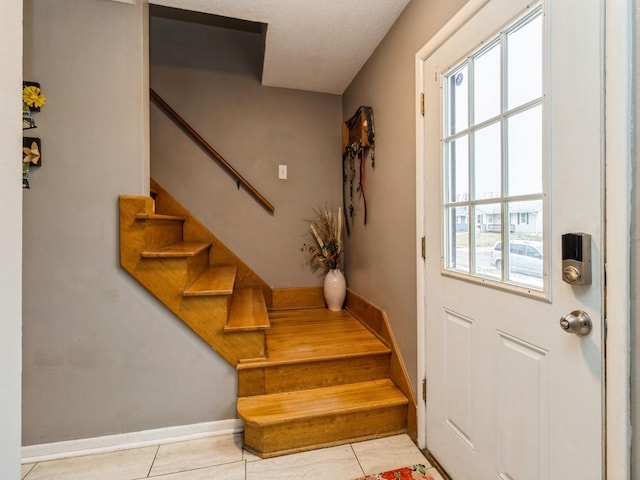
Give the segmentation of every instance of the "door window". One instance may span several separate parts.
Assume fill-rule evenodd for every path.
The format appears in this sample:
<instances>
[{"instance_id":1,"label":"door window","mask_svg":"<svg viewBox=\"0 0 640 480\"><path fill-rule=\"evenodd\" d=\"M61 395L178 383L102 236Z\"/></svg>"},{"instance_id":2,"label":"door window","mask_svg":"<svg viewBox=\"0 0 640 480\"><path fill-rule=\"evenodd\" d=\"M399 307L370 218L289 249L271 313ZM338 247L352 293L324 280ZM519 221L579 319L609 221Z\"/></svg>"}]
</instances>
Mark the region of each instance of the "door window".
<instances>
[{"instance_id":1,"label":"door window","mask_svg":"<svg viewBox=\"0 0 640 480\"><path fill-rule=\"evenodd\" d=\"M543 215L545 204L545 165L543 151L543 37L541 5L485 43L484 46L461 60L444 75L443 102L444 107L443 156L443 173L444 273L463 276L492 285L508 285L517 289L544 291L543 246L546 242ZM520 251L528 243L536 247L535 265L522 266L525 253ZM503 244L510 246L501 250L509 254L495 258L496 247Z\"/></svg>"}]
</instances>

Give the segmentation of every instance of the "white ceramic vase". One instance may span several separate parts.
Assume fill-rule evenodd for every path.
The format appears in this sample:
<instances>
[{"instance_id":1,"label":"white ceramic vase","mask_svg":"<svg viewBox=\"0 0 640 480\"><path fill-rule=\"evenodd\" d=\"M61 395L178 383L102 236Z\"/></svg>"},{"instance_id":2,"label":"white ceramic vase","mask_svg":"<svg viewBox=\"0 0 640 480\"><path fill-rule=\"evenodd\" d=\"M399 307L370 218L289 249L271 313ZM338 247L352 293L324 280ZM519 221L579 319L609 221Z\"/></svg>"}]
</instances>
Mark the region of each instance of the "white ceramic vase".
<instances>
[{"instance_id":1,"label":"white ceramic vase","mask_svg":"<svg viewBox=\"0 0 640 480\"><path fill-rule=\"evenodd\" d=\"M327 306L330 311L341 311L346 297L346 283L345 278L340 269L330 269L327 273L324 280L324 295Z\"/></svg>"}]
</instances>

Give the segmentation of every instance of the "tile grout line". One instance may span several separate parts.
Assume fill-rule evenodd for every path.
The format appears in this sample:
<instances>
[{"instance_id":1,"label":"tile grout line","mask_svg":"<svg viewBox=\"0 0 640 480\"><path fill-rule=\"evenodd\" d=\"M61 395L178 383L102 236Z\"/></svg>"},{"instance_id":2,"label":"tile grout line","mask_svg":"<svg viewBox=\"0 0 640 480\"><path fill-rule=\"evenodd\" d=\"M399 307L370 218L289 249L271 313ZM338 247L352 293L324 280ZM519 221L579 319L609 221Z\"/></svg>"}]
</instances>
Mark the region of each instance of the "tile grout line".
<instances>
[{"instance_id":1,"label":"tile grout line","mask_svg":"<svg viewBox=\"0 0 640 480\"><path fill-rule=\"evenodd\" d=\"M27 478L35 468L38 463L39 462L34 462L31 467L28 471L24 476L21 476L21 479L26 480L27 480Z\"/></svg>"},{"instance_id":2,"label":"tile grout line","mask_svg":"<svg viewBox=\"0 0 640 480\"><path fill-rule=\"evenodd\" d=\"M157 458L158 452L159 454L160 445L157 445L156 451L153 459L149 467L147 474L145 478L150 478L150 475L154 465Z\"/></svg>"},{"instance_id":3,"label":"tile grout line","mask_svg":"<svg viewBox=\"0 0 640 480\"><path fill-rule=\"evenodd\" d=\"M188 473L202 471L218 467L227 465L231 465L235 463L240 463L238 462L229 462L225 463L212 465L203 466L172 472L161 473L161 474L150 477L144 477L149 478L160 480L164 477L168 477L173 476L180 475ZM246 472L246 466L245 469Z\"/></svg>"},{"instance_id":4,"label":"tile grout line","mask_svg":"<svg viewBox=\"0 0 640 480\"><path fill-rule=\"evenodd\" d=\"M353 447L353 444L350 443L349 446L351 449L358 464L358 465L362 472L363 476L366 476L366 473L365 473L361 463Z\"/></svg>"}]
</instances>

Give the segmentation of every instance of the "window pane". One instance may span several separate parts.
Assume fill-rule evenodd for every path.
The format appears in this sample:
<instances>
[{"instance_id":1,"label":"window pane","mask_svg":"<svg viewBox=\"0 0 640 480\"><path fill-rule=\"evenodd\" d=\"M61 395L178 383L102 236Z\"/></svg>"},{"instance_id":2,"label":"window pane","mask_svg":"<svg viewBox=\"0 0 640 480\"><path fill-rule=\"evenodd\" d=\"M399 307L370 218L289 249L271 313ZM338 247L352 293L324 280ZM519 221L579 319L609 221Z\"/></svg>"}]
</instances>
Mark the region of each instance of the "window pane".
<instances>
[{"instance_id":1,"label":"window pane","mask_svg":"<svg viewBox=\"0 0 640 480\"><path fill-rule=\"evenodd\" d=\"M496 279L501 279L500 244L501 235L500 204L492 204L490 205L479 205L474 208L477 221L477 225L475 239L475 272L479 275Z\"/></svg>"},{"instance_id":2,"label":"window pane","mask_svg":"<svg viewBox=\"0 0 640 480\"><path fill-rule=\"evenodd\" d=\"M446 198L448 202L468 201L469 177L468 170L469 166L468 159L468 137L465 136L449 142L447 146L447 165L446 169L447 181L447 191Z\"/></svg>"},{"instance_id":3,"label":"window pane","mask_svg":"<svg viewBox=\"0 0 640 480\"><path fill-rule=\"evenodd\" d=\"M539 14L534 19L508 34L507 39L507 98L508 110L542 96L542 18Z\"/></svg>"},{"instance_id":4,"label":"window pane","mask_svg":"<svg viewBox=\"0 0 640 480\"><path fill-rule=\"evenodd\" d=\"M473 99L474 111L474 125L500 114L500 100L501 80L500 67L500 44L497 44L474 59L474 79L473 87L474 95Z\"/></svg>"},{"instance_id":5,"label":"window pane","mask_svg":"<svg viewBox=\"0 0 640 480\"><path fill-rule=\"evenodd\" d=\"M501 131L500 124L497 122L486 127L476 131L474 135L474 199L482 199L499 197L501 193Z\"/></svg>"},{"instance_id":6,"label":"window pane","mask_svg":"<svg viewBox=\"0 0 640 480\"><path fill-rule=\"evenodd\" d=\"M543 289L543 266L544 262L543 241L543 217L542 200L531 200L533 201L512 202L508 204L509 220L510 226L509 281L537 289Z\"/></svg>"},{"instance_id":7,"label":"window pane","mask_svg":"<svg viewBox=\"0 0 640 480\"><path fill-rule=\"evenodd\" d=\"M446 249L445 254L445 268L465 273L469 273L469 240L468 217L468 207L452 207L445 209L445 218L447 237L445 240Z\"/></svg>"},{"instance_id":8,"label":"window pane","mask_svg":"<svg viewBox=\"0 0 640 480\"><path fill-rule=\"evenodd\" d=\"M449 107L447 119L448 124L446 129L449 135L453 134L467 128L469 124L468 112L469 108L468 89L468 67L466 64L447 77L448 87L448 99L447 103Z\"/></svg>"},{"instance_id":9,"label":"window pane","mask_svg":"<svg viewBox=\"0 0 640 480\"><path fill-rule=\"evenodd\" d=\"M537 106L508 119L507 155L508 161L508 195L522 195L542 192L542 106Z\"/></svg>"},{"instance_id":10,"label":"window pane","mask_svg":"<svg viewBox=\"0 0 640 480\"><path fill-rule=\"evenodd\" d=\"M476 206L476 216L478 220L477 230L478 230L477 236L479 237L483 234L500 233L502 225L501 216L501 207L499 203L493 204L484 204ZM494 238L492 237L484 237L487 238Z\"/></svg>"}]
</instances>

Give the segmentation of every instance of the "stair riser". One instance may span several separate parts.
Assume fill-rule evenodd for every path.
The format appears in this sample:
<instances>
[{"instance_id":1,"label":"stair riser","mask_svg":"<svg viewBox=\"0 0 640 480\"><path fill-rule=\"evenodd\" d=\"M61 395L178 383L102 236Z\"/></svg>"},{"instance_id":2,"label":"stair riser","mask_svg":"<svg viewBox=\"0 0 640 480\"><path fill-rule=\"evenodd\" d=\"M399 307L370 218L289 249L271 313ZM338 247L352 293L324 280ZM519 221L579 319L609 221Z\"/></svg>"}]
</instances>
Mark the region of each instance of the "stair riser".
<instances>
[{"instance_id":1,"label":"stair riser","mask_svg":"<svg viewBox=\"0 0 640 480\"><path fill-rule=\"evenodd\" d=\"M388 378L390 374L390 354L381 354L361 357L271 366L260 368L243 368L238 371L238 392L241 397L315 388Z\"/></svg>"},{"instance_id":2,"label":"stair riser","mask_svg":"<svg viewBox=\"0 0 640 480\"><path fill-rule=\"evenodd\" d=\"M259 331L233 334L224 333L223 328L226 323L229 306L228 297L218 297L183 297L178 309L175 313L206 342L213 347L235 367L239 359L248 358L265 358L265 345L264 332Z\"/></svg>"},{"instance_id":3,"label":"stair riser","mask_svg":"<svg viewBox=\"0 0 640 480\"><path fill-rule=\"evenodd\" d=\"M194 256L187 259L187 276L185 286L183 290L193 283L209 266L209 249L208 249L201 252Z\"/></svg>"},{"instance_id":4,"label":"stair riser","mask_svg":"<svg viewBox=\"0 0 640 480\"><path fill-rule=\"evenodd\" d=\"M230 300L228 296L210 297L183 297L182 292L188 279L187 267L184 259L142 259L136 271L136 279L167 307L187 323L207 325L207 331L217 324L221 333L228 316ZM181 315L194 315L194 319L190 321Z\"/></svg>"},{"instance_id":5,"label":"stair riser","mask_svg":"<svg viewBox=\"0 0 640 480\"><path fill-rule=\"evenodd\" d=\"M261 457L265 458L324 447L344 444L406 432L407 405L351 413L331 415L297 421L292 421L281 424L261 427L245 422L244 431L245 444L251 451L258 452Z\"/></svg>"},{"instance_id":6,"label":"stair riser","mask_svg":"<svg viewBox=\"0 0 640 480\"><path fill-rule=\"evenodd\" d=\"M145 239L145 250L158 250L182 240L183 234L182 222L173 220L143 220Z\"/></svg>"},{"instance_id":7,"label":"stair riser","mask_svg":"<svg viewBox=\"0 0 640 480\"><path fill-rule=\"evenodd\" d=\"M136 276L143 285L147 286L147 284L157 287L150 291L156 295L160 289L162 295L173 295L177 301L182 300L184 291L207 266L208 258L208 253L204 251L192 257L172 258L141 258L136 267Z\"/></svg>"},{"instance_id":8,"label":"stair riser","mask_svg":"<svg viewBox=\"0 0 640 480\"><path fill-rule=\"evenodd\" d=\"M202 337L206 340L212 338L212 335L223 336L222 328L226 322L229 308L229 303L227 297L180 297L179 301L175 306L175 313L197 332L200 332Z\"/></svg>"},{"instance_id":9,"label":"stair riser","mask_svg":"<svg viewBox=\"0 0 640 480\"><path fill-rule=\"evenodd\" d=\"M244 332L259 330L264 332L270 328L269 317L262 290L258 288L235 289L232 300L230 315L225 329L225 333Z\"/></svg>"},{"instance_id":10,"label":"stair riser","mask_svg":"<svg viewBox=\"0 0 640 480\"><path fill-rule=\"evenodd\" d=\"M246 359L255 360L267 358L265 338L263 331L258 331L236 332L228 333L221 330L221 335L224 339L224 348L229 349L229 353L235 353L235 359L231 366L237 366L238 362ZM217 351L224 352L223 348L219 347Z\"/></svg>"}]
</instances>

